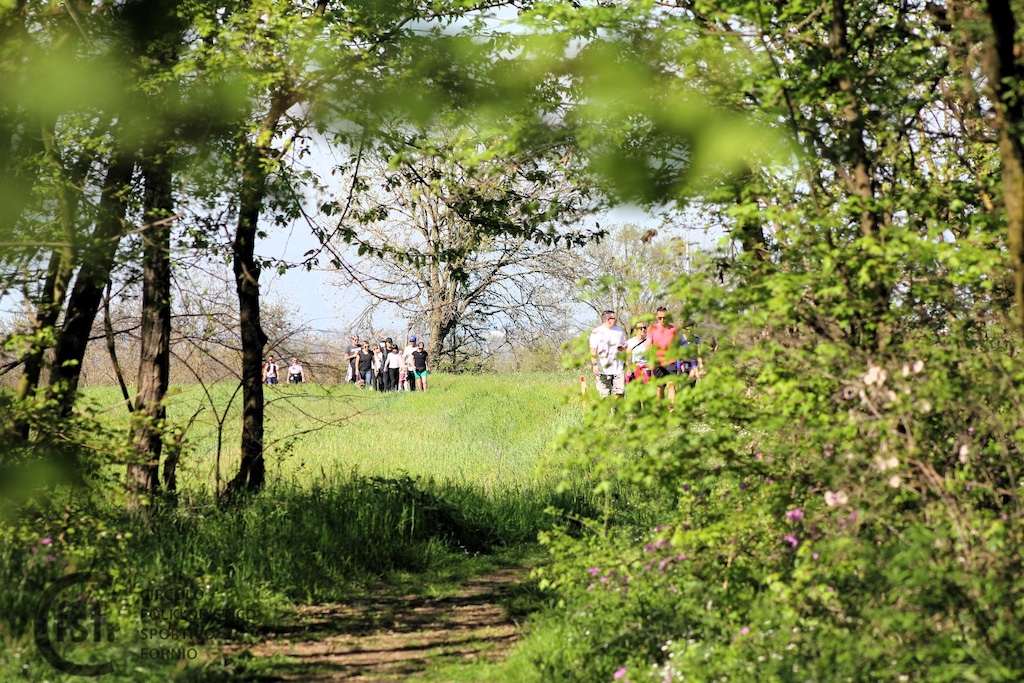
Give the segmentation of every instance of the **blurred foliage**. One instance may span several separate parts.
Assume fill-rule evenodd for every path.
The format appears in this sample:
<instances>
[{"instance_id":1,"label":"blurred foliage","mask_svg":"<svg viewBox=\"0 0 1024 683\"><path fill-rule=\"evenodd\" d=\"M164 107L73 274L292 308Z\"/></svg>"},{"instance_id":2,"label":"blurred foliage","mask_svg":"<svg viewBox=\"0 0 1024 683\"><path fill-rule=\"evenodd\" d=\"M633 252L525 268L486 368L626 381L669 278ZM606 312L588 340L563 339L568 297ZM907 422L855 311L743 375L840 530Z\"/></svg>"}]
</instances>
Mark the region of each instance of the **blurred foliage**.
<instances>
[{"instance_id":1,"label":"blurred foliage","mask_svg":"<svg viewBox=\"0 0 1024 683\"><path fill-rule=\"evenodd\" d=\"M570 468L598 476L604 511L572 520L572 532L547 535L555 559L543 578L560 603L522 652L545 680L713 680L1021 680L1023 576L1019 474L1024 428L1020 341L1006 317L1012 301L1000 179L983 79L984 32L974 24L985 9L968 2L963 22L931 3L832 2L538 2L524 13L520 31L497 32L466 3L347 3L318 14L313 6L271 1L260 3L64 4L8 2L0 23L0 234L2 291L20 290L41 314L63 301L72 271L95 254L102 197L127 191L127 223L138 213L138 187L106 187L104 177L116 156L161 136L176 140L180 202L206 211L186 223L195 247L210 250L243 188L239 149L257 147L269 226L302 216L302 192L325 181L296 165L312 148L311 131L356 148L396 119L425 127L440 111L470 119L481 137L466 140L468 160L571 147L579 180L597 183L609 203L686 206L699 200L727 227L737 255L675 282L668 294L716 335L706 377L679 392L673 412L656 398L654 386L633 386L614 412L599 403L563 443ZM4 404L4 416L28 428L34 440L4 442L5 464L39 464L38 478L91 495L109 491L88 478L118 450L85 419L52 410L50 395ZM19 514L10 534L22 543L4 562L37 579L32 529L66 524L80 511L25 494L19 478L5 478ZM150 68L168 46L153 38L153 21L180 21L181 56L172 70ZM498 232L521 229L503 214L508 203L469 202L480 224ZM9 343L20 351L52 345L55 318ZM87 541L75 566L117 555ZM380 491L406 495L410 484L378 481ZM540 240L558 238L531 223Z\"/></svg>"},{"instance_id":2,"label":"blurred foliage","mask_svg":"<svg viewBox=\"0 0 1024 683\"><path fill-rule=\"evenodd\" d=\"M613 411L603 402L562 442L569 472L584 468L600 479L607 509L585 524L592 531L585 540L549 535L554 564L544 571L544 584L560 602L536 627L523 653L539 680L901 680L1019 680L1024 578L1020 489L1023 377L1016 360L1021 344L1012 321L1011 269L1006 255L998 161L980 83L962 74L981 65L982 45L931 6L911 4L893 8L861 3L694 3L648 11L641 22L650 33L671 33L697 46L722 45L759 57L709 85L707 93L793 134L801 152L787 165L756 165L704 195L741 249L712 270L681 278L672 286L672 298L697 317L696 331L716 329L714 347L703 354L709 374L677 394L674 412L655 396L655 386L632 385Z\"/></svg>"}]
</instances>

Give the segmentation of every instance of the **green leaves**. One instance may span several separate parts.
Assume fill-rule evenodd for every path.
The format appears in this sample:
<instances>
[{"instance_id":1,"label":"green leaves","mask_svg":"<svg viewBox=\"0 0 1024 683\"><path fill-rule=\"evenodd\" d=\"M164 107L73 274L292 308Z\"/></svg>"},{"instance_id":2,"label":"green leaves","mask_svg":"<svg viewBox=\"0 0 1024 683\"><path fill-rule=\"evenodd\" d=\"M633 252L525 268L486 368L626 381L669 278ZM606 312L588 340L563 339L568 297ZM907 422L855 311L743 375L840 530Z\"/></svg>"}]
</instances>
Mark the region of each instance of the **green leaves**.
<instances>
[{"instance_id":1,"label":"green leaves","mask_svg":"<svg viewBox=\"0 0 1024 683\"><path fill-rule=\"evenodd\" d=\"M1020 616L993 607L1021 601L1019 488L1020 372L1012 364L1020 344L1006 315L1011 299L1001 217L994 198L995 147L973 142L987 124L967 112L975 105L949 66L969 46L951 45L925 12L896 13L869 3L842 3L848 16L833 14L837 6L791 3L779 7L739 2L696 5L687 20L667 9L652 25L665 34L691 20L724 45L741 30L758 56L713 87L709 78L691 80L708 99L793 131L802 153L778 165L752 163L744 174L704 194L742 249L716 282L704 272L676 281L671 296L699 314L698 326L715 329L715 352L704 354L708 375L678 392L673 413L650 387L631 385L612 417L601 403L567 444L580 463L608 483L608 541L565 546L565 577L616 558L630 569L628 588L689 616L683 625L649 607L567 588L560 593L581 621L571 635L588 643L592 678L610 675L635 652L649 652L642 664L662 672L713 679L869 679L883 669L926 680L1011 680L1022 675L1014 653L1022 644ZM697 136L662 137L661 131L683 132L682 124L643 118L649 111L635 102L660 98L632 82L623 90L634 108L616 119L610 106L600 110L621 158L610 152L607 163L671 195L696 165ZM654 526L665 527L687 562L677 573L652 579L638 563ZM654 150L685 150L671 182L644 145L655 140ZM645 633L592 641L583 636L596 623L606 632L636 619ZM644 76L627 62L651 55L641 49L614 66L637 82ZM847 33L848 52L836 49L839 28ZM962 122L955 132L935 121ZM692 40L683 28L676 48ZM608 31L629 34L625 23Z\"/></svg>"}]
</instances>

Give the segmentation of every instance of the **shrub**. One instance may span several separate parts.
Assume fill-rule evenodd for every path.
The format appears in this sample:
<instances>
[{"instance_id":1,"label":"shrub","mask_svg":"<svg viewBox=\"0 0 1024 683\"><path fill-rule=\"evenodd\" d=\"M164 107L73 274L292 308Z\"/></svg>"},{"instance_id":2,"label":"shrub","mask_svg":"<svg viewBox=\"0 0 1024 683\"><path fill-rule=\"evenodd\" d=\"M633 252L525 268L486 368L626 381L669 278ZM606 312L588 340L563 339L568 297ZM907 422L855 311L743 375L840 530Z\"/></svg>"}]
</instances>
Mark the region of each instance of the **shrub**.
<instances>
[{"instance_id":1,"label":"shrub","mask_svg":"<svg viewBox=\"0 0 1024 683\"><path fill-rule=\"evenodd\" d=\"M967 680L1012 681L1024 677L1018 653L1024 644L1024 559L1019 476L1024 419L1024 374L1007 349L1015 348L1012 329L995 316L981 328L968 319L940 332L910 325L886 350L869 352L848 341L831 340L784 322L760 320L730 292L716 314L729 332L708 362L707 376L679 393L674 413L655 398L654 387L632 386L613 414L603 402L591 411L585 424L566 439L564 452L594 475L606 497L607 509L588 523L582 540L555 533L547 537L554 559L543 580L564 607L541 622L537 643L553 632L570 645L559 655L537 645L523 650L546 680L659 680ZM715 306L711 298L689 290L693 300ZM761 334L750 334L755 320L764 323Z\"/></svg>"}]
</instances>

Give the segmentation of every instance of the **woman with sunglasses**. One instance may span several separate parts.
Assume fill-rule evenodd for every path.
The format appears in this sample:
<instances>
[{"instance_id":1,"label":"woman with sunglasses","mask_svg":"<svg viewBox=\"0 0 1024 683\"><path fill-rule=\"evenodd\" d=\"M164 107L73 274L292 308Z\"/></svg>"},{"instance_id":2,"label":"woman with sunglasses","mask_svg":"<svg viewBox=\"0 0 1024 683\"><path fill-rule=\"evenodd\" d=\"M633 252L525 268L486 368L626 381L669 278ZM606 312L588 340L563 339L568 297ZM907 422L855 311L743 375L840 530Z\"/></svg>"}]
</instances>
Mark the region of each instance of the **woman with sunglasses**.
<instances>
[{"instance_id":1,"label":"woman with sunglasses","mask_svg":"<svg viewBox=\"0 0 1024 683\"><path fill-rule=\"evenodd\" d=\"M634 336L627 341L627 355L628 369L626 380L627 384L632 381L639 379L645 384L650 380L651 372L647 365L646 353L649 347L647 336L647 322L637 322L634 327Z\"/></svg>"}]
</instances>

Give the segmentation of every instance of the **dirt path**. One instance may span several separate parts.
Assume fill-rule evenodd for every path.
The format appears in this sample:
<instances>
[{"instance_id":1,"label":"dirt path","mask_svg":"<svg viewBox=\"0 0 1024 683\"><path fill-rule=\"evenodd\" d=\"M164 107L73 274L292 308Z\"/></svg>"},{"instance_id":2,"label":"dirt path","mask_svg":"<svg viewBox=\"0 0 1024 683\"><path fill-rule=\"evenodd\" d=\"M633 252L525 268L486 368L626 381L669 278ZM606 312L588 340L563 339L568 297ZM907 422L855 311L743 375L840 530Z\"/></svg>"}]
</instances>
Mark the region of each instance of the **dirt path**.
<instances>
[{"instance_id":1,"label":"dirt path","mask_svg":"<svg viewBox=\"0 0 1024 683\"><path fill-rule=\"evenodd\" d=\"M305 606L299 609L298 623L292 627L272 630L259 645L247 647L257 659L274 659L260 680L303 681L406 681L439 664L481 659L495 660L504 656L518 637L518 626L498 602L526 576L522 569L504 569L473 578L459 591L447 597L431 598L404 596L370 598L346 604Z\"/></svg>"}]
</instances>

